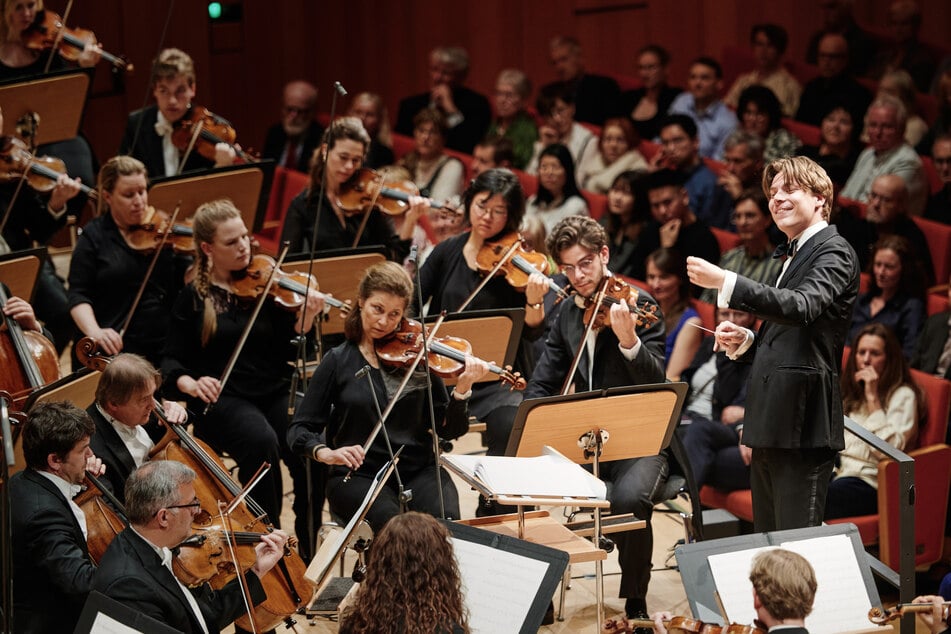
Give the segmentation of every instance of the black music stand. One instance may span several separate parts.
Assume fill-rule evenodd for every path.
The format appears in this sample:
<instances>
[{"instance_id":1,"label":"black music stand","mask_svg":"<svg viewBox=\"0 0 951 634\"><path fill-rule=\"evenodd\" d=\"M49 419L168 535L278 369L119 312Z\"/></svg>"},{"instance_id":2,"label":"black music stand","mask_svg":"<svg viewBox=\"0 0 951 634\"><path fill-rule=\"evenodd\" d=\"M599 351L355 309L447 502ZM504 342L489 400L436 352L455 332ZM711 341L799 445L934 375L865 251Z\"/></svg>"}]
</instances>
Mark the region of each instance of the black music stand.
<instances>
[{"instance_id":1,"label":"black music stand","mask_svg":"<svg viewBox=\"0 0 951 634\"><path fill-rule=\"evenodd\" d=\"M141 612L112 599L97 591L92 591L87 599L73 634L96 634L102 632L119 632L126 633L133 632L143 634L175 634L179 631Z\"/></svg>"}]
</instances>

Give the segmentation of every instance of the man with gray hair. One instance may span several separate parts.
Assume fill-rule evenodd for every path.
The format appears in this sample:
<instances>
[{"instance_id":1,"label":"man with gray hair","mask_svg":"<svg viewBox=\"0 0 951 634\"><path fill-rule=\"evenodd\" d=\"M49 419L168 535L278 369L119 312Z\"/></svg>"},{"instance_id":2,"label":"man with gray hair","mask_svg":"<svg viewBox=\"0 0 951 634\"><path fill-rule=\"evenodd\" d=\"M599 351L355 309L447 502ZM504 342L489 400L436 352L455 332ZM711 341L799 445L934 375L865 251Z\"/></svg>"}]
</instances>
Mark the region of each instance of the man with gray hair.
<instances>
[{"instance_id":1,"label":"man with gray hair","mask_svg":"<svg viewBox=\"0 0 951 634\"><path fill-rule=\"evenodd\" d=\"M414 128L413 120L417 113L427 108L436 108L446 117L449 128L445 146L451 149L470 154L475 146L485 135L491 120L491 110L487 98L463 85L469 70L469 56L465 49L458 47L439 46L431 51L429 68L430 88L428 92L404 98L400 101L395 132L412 137Z\"/></svg>"},{"instance_id":2,"label":"man with gray hair","mask_svg":"<svg viewBox=\"0 0 951 634\"><path fill-rule=\"evenodd\" d=\"M761 177L763 166L764 142L758 135L741 130L737 130L730 135L725 142L724 157L723 161L726 165L726 170L718 176L717 183L727 191L735 202L743 191L757 186Z\"/></svg>"},{"instance_id":3,"label":"man with gray hair","mask_svg":"<svg viewBox=\"0 0 951 634\"><path fill-rule=\"evenodd\" d=\"M896 98L886 95L879 95L868 108L865 120L865 129L869 139L869 146L860 154L853 171L841 192L842 197L869 203L873 181L880 175L893 174L903 179L908 192L908 211L913 215L922 215L926 203L927 187L920 158L912 147L904 140L907 112L904 105Z\"/></svg>"},{"instance_id":4,"label":"man with gray hair","mask_svg":"<svg viewBox=\"0 0 951 634\"><path fill-rule=\"evenodd\" d=\"M602 126L607 118L619 115L620 90L616 81L609 77L587 73L585 69L582 48L578 40L568 36L555 36L550 42L550 60L558 81L566 83L573 94L576 110L575 117L577 121Z\"/></svg>"},{"instance_id":5,"label":"man with gray hair","mask_svg":"<svg viewBox=\"0 0 951 634\"><path fill-rule=\"evenodd\" d=\"M113 540L102 559L94 580L94 589L142 613L183 632L197 634L220 631L244 613L244 599L237 578L215 592L207 583L191 591L174 576L172 569L173 550L191 535L193 519L201 510L194 484L195 472L179 462L160 460L143 464L127 479L125 490L126 514L131 524ZM279 530L261 535L261 543L256 546L256 561L246 578L250 595L255 606L267 598L260 580L283 556L287 535Z\"/></svg>"}]
</instances>

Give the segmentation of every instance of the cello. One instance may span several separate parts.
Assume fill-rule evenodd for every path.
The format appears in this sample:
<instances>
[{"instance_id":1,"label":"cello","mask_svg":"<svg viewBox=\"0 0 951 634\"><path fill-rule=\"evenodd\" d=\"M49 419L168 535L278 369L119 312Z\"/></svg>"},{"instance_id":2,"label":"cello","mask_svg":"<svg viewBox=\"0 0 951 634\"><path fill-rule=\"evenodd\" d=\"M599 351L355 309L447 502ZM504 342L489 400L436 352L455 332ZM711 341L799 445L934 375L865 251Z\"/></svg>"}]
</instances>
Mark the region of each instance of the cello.
<instances>
[{"instance_id":1,"label":"cello","mask_svg":"<svg viewBox=\"0 0 951 634\"><path fill-rule=\"evenodd\" d=\"M22 405L32 391L60 378L58 356L52 342L40 333L33 331L24 331L14 318L4 315L3 320L5 328L0 334L0 389L10 393L15 406ZM5 288L0 284L0 308L4 307L9 300Z\"/></svg>"}]
</instances>

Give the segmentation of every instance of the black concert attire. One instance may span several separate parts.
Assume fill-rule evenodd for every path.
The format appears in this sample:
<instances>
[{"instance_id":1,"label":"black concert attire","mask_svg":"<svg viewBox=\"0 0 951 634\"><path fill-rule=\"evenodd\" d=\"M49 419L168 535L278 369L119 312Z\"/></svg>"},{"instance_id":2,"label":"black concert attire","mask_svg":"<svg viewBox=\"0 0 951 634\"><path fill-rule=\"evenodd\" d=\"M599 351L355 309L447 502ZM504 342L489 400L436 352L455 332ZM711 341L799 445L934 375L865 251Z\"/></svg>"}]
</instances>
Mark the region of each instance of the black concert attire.
<instances>
[{"instance_id":1,"label":"black concert attire","mask_svg":"<svg viewBox=\"0 0 951 634\"><path fill-rule=\"evenodd\" d=\"M928 316L920 336L916 352L911 361L911 366L917 369L930 374L936 374L951 333L951 311L947 310ZM943 378L951 379L951 363L943 371Z\"/></svg>"},{"instance_id":2,"label":"black concert attire","mask_svg":"<svg viewBox=\"0 0 951 634\"><path fill-rule=\"evenodd\" d=\"M483 281L484 275L469 268L462 252L471 232L466 232L437 244L421 267L419 276L423 303L428 302L428 314L437 315L443 310L454 314L470 294ZM486 438L489 455L504 455L512 423L510 417L497 418L490 413L501 406L518 404L522 399L518 393L510 391L507 384L500 382L475 384L470 410L473 416L487 423ZM524 309L526 303L525 294L508 283L502 275L490 280L463 312L483 310L515 308ZM526 378L530 377L535 364L532 342L540 337L544 325L534 328L524 327L513 367Z\"/></svg>"},{"instance_id":3,"label":"black concert attire","mask_svg":"<svg viewBox=\"0 0 951 634\"><path fill-rule=\"evenodd\" d=\"M96 425L96 431L90 439L90 446L95 456L101 459L106 468L105 473L99 476L99 480L111 491L120 502L124 504L124 488L126 480L137 467L136 463L125 442L112 424L102 413L95 402L85 410ZM152 443L156 443L164 436L165 428L161 426L153 413L144 428Z\"/></svg>"},{"instance_id":4,"label":"black concert attire","mask_svg":"<svg viewBox=\"0 0 951 634\"><path fill-rule=\"evenodd\" d=\"M315 150L320 144L323 133L321 126L315 121L311 121L308 126L301 135L292 139L288 136L281 123L274 124L268 129L261 155L265 159L273 159L277 165L305 173L309 173L311 160ZM292 153L291 157L286 155Z\"/></svg>"},{"instance_id":5,"label":"black concert attire","mask_svg":"<svg viewBox=\"0 0 951 634\"><path fill-rule=\"evenodd\" d=\"M446 137L446 147L464 153L471 154L476 144L483 139L491 121L491 108L486 97L464 86L454 84L451 88L452 99L463 119L453 126L450 120L450 127ZM426 92L402 99L399 103L395 132L412 138L414 130L413 120L420 111L431 107L431 92Z\"/></svg>"},{"instance_id":6,"label":"black concert attire","mask_svg":"<svg viewBox=\"0 0 951 634\"><path fill-rule=\"evenodd\" d=\"M385 409L404 376L405 369L383 366L379 369L370 368L368 376L356 377L356 373L368 365L356 342L347 341L327 352L317 368L287 434L288 443L298 455L311 459L318 445L326 445L333 449L366 443L379 417L373 396L368 388L371 381L381 411ZM403 447L397 469L405 488L413 492L408 509L439 516L440 511L425 373L416 371L385 423L393 451ZM382 429L368 450L364 462L346 482L345 477L349 470L343 466L331 466L327 486L327 496L332 512L346 520L353 516L370 487L377 472L391 458ZM456 439L468 431L467 401L448 394L441 378L432 375L432 393L437 431L441 438ZM388 520L400 512L398 480L394 474L389 480L365 517L377 533ZM448 518L460 518L458 493L447 472L442 469L443 500Z\"/></svg>"},{"instance_id":7,"label":"black concert attire","mask_svg":"<svg viewBox=\"0 0 951 634\"><path fill-rule=\"evenodd\" d=\"M317 195L311 199L310 189L305 189L302 193L295 197L290 204L282 231L281 242L290 242L289 253L293 255L309 255L311 251L318 252L336 249L349 249L353 247L353 243L363 219L363 214L346 215L342 224L329 200L325 196L321 206L317 237L316 248L312 249L311 241L313 234L314 223L317 216ZM392 219L373 208L357 246L384 246L387 259L400 263L409 255L411 240L401 240L397 234Z\"/></svg>"},{"instance_id":8,"label":"black concert attire","mask_svg":"<svg viewBox=\"0 0 951 634\"><path fill-rule=\"evenodd\" d=\"M274 525L279 526L283 489L279 461L283 459L294 481L295 530L304 545L307 534L307 482L304 463L285 444L292 368L289 364L297 355L295 324L296 313L282 309L272 299L266 299L219 399L206 414L195 417L195 435L220 452L225 451L237 462L241 484L247 483L265 461L271 464L271 469L251 493L251 497L266 511ZM254 309L254 300L243 300L214 284L209 288L217 319L217 329L208 343L202 347L201 336L204 302L192 284L179 293L173 310L162 368L167 395L186 400L191 413L201 414L207 405L199 399L182 394L175 385L179 376L188 375L195 379L205 376L220 378ZM314 483L312 501L316 527L320 522L320 511L323 505L322 484L319 480L320 470L314 469L312 475Z\"/></svg>"},{"instance_id":9,"label":"black concert attire","mask_svg":"<svg viewBox=\"0 0 951 634\"><path fill-rule=\"evenodd\" d=\"M139 288L145 278L153 255L134 250L127 243L110 213L91 220L79 236L70 262L68 296L70 309L82 303L90 304L100 327L120 331L127 317ZM175 255L170 248L161 253L123 338L123 351L140 354L158 368L169 325L169 316L177 294L184 285L185 272L191 262L191 257ZM77 328L74 332L77 339L84 335ZM74 358L74 369L79 367L78 361Z\"/></svg>"},{"instance_id":10,"label":"black concert attire","mask_svg":"<svg viewBox=\"0 0 951 634\"><path fill-rule=\"evenodd\" d=\"M660 123L667 115L669 109L675 98L681 93L682 89L669 86L663 86L657 100L657 111L653 118L645 120L635 120L632 116L634 110L647 93L647 89L643 87L621 93L620 100L621 105L620 110L623 116L630 118L632 123L637 131L640 139L650 141L658 137L660 132Z\"/></svg>"},{"instance_id":11,"label":"black concert attire","mask_svg":"<svg viewBox=\"0 0 951 634\"><path fill-rule=\"evenodd\" d=\"M70 631L74 628L92 585L96 568L89 556L85 535L67 499L56 484L36 470L28 468L13 475L9 481L12 532L14 622L14 632L30 634L51 634Z\"/></svg>"},{"instance_id":12,"label":"black concert attire","mask_svg":"<svg viewBox=\"0 0 951 634\"><path fill-rule=\"evenodd\" d=\"M590 123L599 126L603 126L605 120L611 117L618 116L621 93L616 81L609 77L586 73L574 79L564 82L574 90L575 121ZM543 86L541 90L544 91L547 86Z\"/></svg>"},{"instance_id":13,"label":"black concert attire","mask_svg":"<svg viewBox=\"0 0 951 634\"><path fill-rule=\"evenodd\" d=\"M851 76L844 74L829 78L817 77L807 83L804 87L795 119L804 123L820 127L822 119L833 108L837 106L842 107L850 113L862 113L863 116L872 100L871 92ZM853 124L858 126L862 119L853 117Z\"/></svg>"},{"instance_id":14,"label":"black concert attire","mask_svg":"<svg viewBox=\"0 0 951 634\"><path fill-rule=\"evenodd\" d=\"M864 148L860 144L855 143L845 158L835 154L820 154L820 146L809 145L801 146L796 154L810 158L823 168L836 186L837 191L845 185L854 168L859 156Z\"/></svg>"},{"instance_id":15,"label":"black concert attire","mask_svg":"<svg viewBox=\"0 0 951 634\"><path fill-rule=\"evenodd\" d=\"M677 239L672 247L685 257L692 256L700 257L712 263L718 262L720 257L719 243L709 228L699 219L689 224L681 224ZM655 250L661 248L660 231L662 225L654 219L650 219L641 235L636 255L632 257L632 265L630 275L639 280L646 280L646 258ZM699 296L698 288L692 286L694 297Z\"/></svg>"},{"instance_id":16,"label":"black concert attire","mask_svg":"<svg viewBox=\"0 0 951 634\"><path fill-rule=\"evenodd\" d=\"M129 155L141 161L146 167L149 177L154 178L176 175L166 173L163 145L163 137L155 130L159 112L157 105L154 104L129 114L125 131L119 149L118 155ZM196 148L193 148L181 171L186 172L214 168L215 161L207 159L199 154ZM190 109L182 118L187 119L191 113Z\"/></svg>"}]
</instances>

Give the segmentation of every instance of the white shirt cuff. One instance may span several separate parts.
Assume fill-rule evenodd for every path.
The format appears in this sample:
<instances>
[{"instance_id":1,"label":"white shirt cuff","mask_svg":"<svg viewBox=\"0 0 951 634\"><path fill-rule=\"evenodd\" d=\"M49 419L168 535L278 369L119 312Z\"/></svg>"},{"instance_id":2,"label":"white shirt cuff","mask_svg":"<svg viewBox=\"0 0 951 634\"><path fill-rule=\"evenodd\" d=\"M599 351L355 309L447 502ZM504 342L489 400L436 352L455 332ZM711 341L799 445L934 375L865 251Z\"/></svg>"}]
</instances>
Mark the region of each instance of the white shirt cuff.
<instances>
[{"instance_id":1,"label":"white shirt cuff","mask_svg":"<svg viewBox=\"0 0 951 634\"><path fill-rule=\"evenodd\" d=\"M638 337L636 342L631 349L626 349L619 344L618 347L621 353L627 361L633 361L639 352L642 344L640 338Z\"/></svg>"},{"instance_id":2,"label":"white shirt cuff","mask_svg":"<svg viewBox=\"0 0 951 634\"><path fill-rule=\"evenodd\" d=\"M755 339L755 334L749 329L743 328L746 332L746 340L737 347L735 351L726 353L728 358L735 360L741 357L752 345Z\"/></svg>"},{"instance_id":3,"label":"white shirt cuff","mask_svg":"<svg viewBox=\"0 0 951 634\"><path fill-rule=\"evenodd\" d=\"M717 306L724 309L729 308L729 304L734 290L737 278L737 274L732 271L724 270L725 275L722 287L717 294Z\"/></svg>"}]
</instances>

